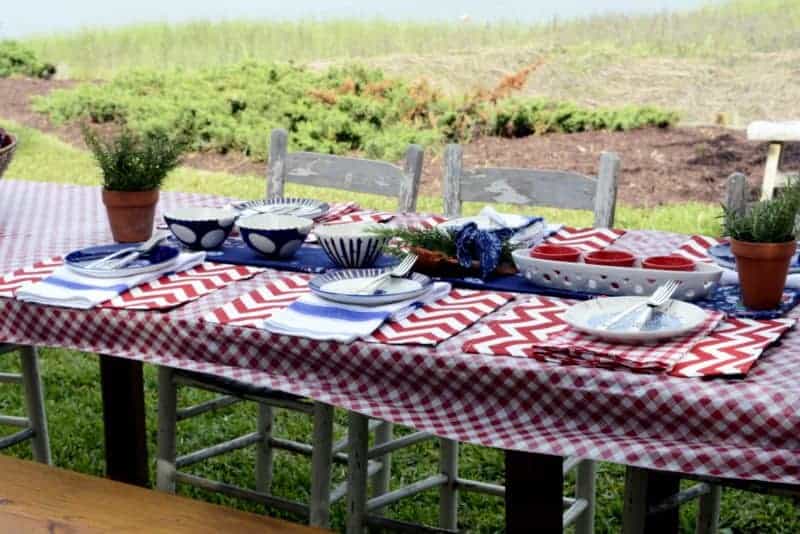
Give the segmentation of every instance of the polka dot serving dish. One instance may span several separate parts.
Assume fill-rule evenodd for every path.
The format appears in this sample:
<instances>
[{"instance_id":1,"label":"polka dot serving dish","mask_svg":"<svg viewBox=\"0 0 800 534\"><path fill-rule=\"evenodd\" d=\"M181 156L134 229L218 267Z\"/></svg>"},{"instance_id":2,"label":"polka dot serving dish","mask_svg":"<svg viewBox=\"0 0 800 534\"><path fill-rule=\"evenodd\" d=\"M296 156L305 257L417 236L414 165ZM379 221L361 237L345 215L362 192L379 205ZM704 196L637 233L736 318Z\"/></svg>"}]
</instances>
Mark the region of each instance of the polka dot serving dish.
<instances>
[{"instance_id":1,"label":"polka dot serving dish","mask_svg":"<svg viewBox=\"0 0 800 534\"><path fill-rule=\"evenodd\" d=\"M239 219L237 223L243 240L248 247L264 256L272 258L287 259L292 257L302 245L312 228L314 223L312 219L288 215L260 214Z\"/></svg>"},{"instance_id":2,"label":"polka dot serving dish","mask_svg":"<svg viewBox=\"0 0 800 534\"><path fill-rule=\"evenodd\" d=\"M673 298L686 301L698 300L707 297L717 286L724 270L715 264L698 263L694 271L671 271L642 268L639 259L633 267L620 267L588 264L583 262L567 262L541 259L530 257L528 250L518 249L512 252L512 258L518 270L529 282L542 287L570 292L615 296L649 296L659 286L669 280L675 280L681 283Z\"/></svg>"},{"instance_id":3,"label":"polka dot serving dish","mask_svg":"<svg viewBox=\"0 0 800 534\"><path fill-rule=\"evenodd\" d=\"M168 228L176 239L186 247L197 250L209 250L219 247L229 235L233 229L237 214L232 210L221 208L208 208L185 207L172 210L163 215Z\"/></svg>"}]
</instances>

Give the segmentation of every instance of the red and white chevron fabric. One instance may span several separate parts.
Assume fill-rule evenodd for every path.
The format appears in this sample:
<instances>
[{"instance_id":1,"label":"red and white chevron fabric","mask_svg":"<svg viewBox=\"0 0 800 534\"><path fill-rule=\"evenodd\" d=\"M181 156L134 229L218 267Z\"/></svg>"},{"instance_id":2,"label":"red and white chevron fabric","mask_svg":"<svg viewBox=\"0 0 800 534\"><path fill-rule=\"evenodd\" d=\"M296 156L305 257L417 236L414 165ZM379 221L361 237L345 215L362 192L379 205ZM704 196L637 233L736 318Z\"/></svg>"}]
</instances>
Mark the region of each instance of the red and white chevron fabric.
<instances>
[{"instance_id":1,"label":"red and white chevron fabric","mask_svg":"<svg viewBox=\"0 0 800 534\"><path fill-rule=\"evenodd\" d=\"M256 289L204 315L202 319L208 322L240 326L258 327L276 312L286 307L308 291L308 283L309 277L305 275L294 275L272 280L264 286Z\"/></svg>"},{"instance_id":2,"label":"red and white chevron fabric","mask_svg":"<svg viewBox=\"0 0 800 534\"><path fill-rule=\"evenodd\" d=\"M135 287L113 299L103 303L98 307L136 310L164 310L179 306L224 287L234 282L250 278L266 270L253 267L211 263L206 262L196 267L182 272L162 277L155 281Z\"/></svg>"},{"instance_id":3,"label":"red and white chevron fabric","mask_svg":"<svg viewBox=\"0 0 800 534\"><path fill-rule=\"evenodd\" d=\"M671 254L684 257L694 261L707 263L714 261L708 253L709 248L719 243L716 239L710 237L699 235L693 235L676 250Z\"/></svg>"},{"instance_id":4,"label":"red and white chevron fabric","mask_svg":"<svg viewBox=\"0 0 800 534\"><path fill-rule=\"evenodd\" d=\"M18 290L27 285L37 282L53 273L63 263L61 257L56 257L40 261L28 267L21 268L0 277L0 297L9 298L13 298Z\"/></svg>"},{"instance_id":5,"label":"red and white chevron fabric","mask_svg":"<svg viewBox=\"0 0 800 534\"><path fill-rule=\"evenodd\" d=\"M670 375L685 377L702 377L736 375L746 375L761 354L795 324L795 319L756 320L739 318L729 318L720 324L715 331L692 347L691 351L671 370Z\"/></svg>"},{"instance_id":6,"label":"red and white chevron fabric","mask_svg":"<svg viewBox=\"0 0 800 534\"><path fill-rule=\"evenodd\" d=\"M432 228L443 222L447 221L447 217L442 216L438 215L430 215L422 218L418 218L411 223L406 225L411 228L416 228L427 229Z\"/></svg>"},{"instance_id":7,"label":"red and white chevron fabric","mask_svg":"<svg viewBox=\"0 0 800 534\"><path fill-rule=\"evenodd\" d=\"M546 240L545 242L549 244L571 246L579 249L585 253L604 249L610 246L618 239L625 234L625 230L598 228L582 228L564 227Z\"/></svg>"},{"instance_id":8,"label":"red and white chevron fabric","mask_svg":"<svg viewBox=\"0 0 800 534\"><path fill-rule=\"evenodd\" d=\"M570 328L561 317L573 302L568 300L535 296L523 304L514 308L509 315L486 323L482 329L468 339L463 347L463 351L483 354L521 356L567 364L577 364L613 368L626 368L643 372L662 372L671 370L690 350L695 344L709 335L723 318L723 314L716 312L708 312L708 316L702 326L689 335L655 344L628 345L603 341Z\"/></svg>"},{"instance_id":9,"label":"red and white chevron fabric","mask_svg":"<svg viewBox=\"0 0 800 534\"><path fill-rule=\"evenodd\" d=\"M373 336L364 340L376 343L434 345L457 334L500 307L513 298L513 294L456 289L443 299L422 307L403 320L384 324ZM203 321L238 326L259 327L263 321L308 292L308 276L294 275L273 280L264 287L250 292L205 315Z\"/></svg>"},{"instance_id":10,"label":"red and white chevron fabric","mask_svg":"<svg viewBox=\"0 0 800 534\"><path fill-rule=\"evenodd\" d=\"M264 272L263 268L217 264L206 262L201 265L183 272L165 276L153 282L136 287L107 302L103 303L98 307L138 310L169 309L191 301L234 282L250 278L259 273ZM55 270L63 265L61 257L55 257L0 277L0 297L13 298L18 290L26 285L37 282L52 274Z\"/></svg>"},{"instance_id":11,"label":"red and white chevron fabric","mask_svg":"<svg viewBox=\"0 0 800 534\"><path fill-rule=\"evenodd\" d=\"M514 298L514 294L460 289L454 289L447 297L422 307L403 320L387 322L371 337L364 339L369 342L392 344L409 344L434 345L459 333Z\"/></svg>"},{"instance_id":12,"label":"red and white chevron fabric","mask_svg":"<svg viewBox=\"0 0 800 534\"><path fill-rule=\"evenodd\" d=\"M362 222L385 222L392 219L396 214L382 211L363 210L354 202L347 202L349 203L334 204L325 215L315 221L319 224L338 224Z\"/></svg>"}]
</instances>

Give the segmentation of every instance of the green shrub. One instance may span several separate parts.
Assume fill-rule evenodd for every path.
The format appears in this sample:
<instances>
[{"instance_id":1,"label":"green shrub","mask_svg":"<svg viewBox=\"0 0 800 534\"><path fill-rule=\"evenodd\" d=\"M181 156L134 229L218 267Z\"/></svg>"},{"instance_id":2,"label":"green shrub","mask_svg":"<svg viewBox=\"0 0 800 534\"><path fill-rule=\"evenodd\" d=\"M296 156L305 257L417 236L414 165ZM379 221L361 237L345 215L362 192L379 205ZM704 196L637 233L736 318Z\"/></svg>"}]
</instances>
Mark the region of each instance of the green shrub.
<instances>
[{"instance_id":1,"label":"green shrub","mask_svg":"<svg viewBox=\"0 0 800 534\"><path fill-rule=\"evenodd\" d=\"M674 114L656 109L631 107L617 110L595 110L579 108L573 104L533 100L510 99L495 104L474 98L446 99L426 83L386 79L381 71L358 66L335 68L319 72L289 64L248 63L190 71L176 70L164 72L138 71L122 75L103 85L85 84L73 89L57 91L34 100L35 109L47 113L56 123L84 118L96 123L115 122L125 124L135 132L159 129L188 140L193 150L238 151L258 160L265 160L268 152L267 140L270 129L284 126L290 133L290 148L334 154L360 153L372 158L394 160L401 158L408 144L437 145L447 141L465 141L476 135L500 135L516 137L539 133L580 131L594 129L628 129L648 125L665 126L677 120Z\"/></svg>"},{"instance_id":2,"label":"green shrub","mask_svg":"<svg viewBox=\"0 0 800 534\"><path fill-rule=\"evenodd\" d=\"M55 74L56 70L54 65L40 61L36 56L34 52L17 42L13 41L0 41L0 78L7 77L15 74L48 79Z\"/></svg>"},{"instance_id":3,"label":"green shrub","mask_svg":"<svg viewBox=\"0 0 800 534\"><path fill-rule=\"evenodd\" d=\"M156 129L138 135L127 128L122 128L118 134L102 140L96 132L85 126L82 130L84 139L102 171L104 189L111 191L147 191L159 188L168 174L180 163L180 157L185 149L185 143L180 140L171 139L165 131Z\"/></svg>"}]
</instances>

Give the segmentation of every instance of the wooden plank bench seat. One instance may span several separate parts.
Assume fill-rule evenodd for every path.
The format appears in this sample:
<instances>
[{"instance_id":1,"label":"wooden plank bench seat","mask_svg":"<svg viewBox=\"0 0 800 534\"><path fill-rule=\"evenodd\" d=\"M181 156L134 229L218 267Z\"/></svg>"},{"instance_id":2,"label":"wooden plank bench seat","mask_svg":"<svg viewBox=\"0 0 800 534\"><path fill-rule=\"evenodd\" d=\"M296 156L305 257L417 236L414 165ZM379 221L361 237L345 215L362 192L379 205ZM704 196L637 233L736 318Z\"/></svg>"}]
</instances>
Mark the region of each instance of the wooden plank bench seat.
<instances>
[{"instance_id":1,"label":"wooden plank bench seat","mask_svg":"<svg viewBox=\"0 0 800 534\"><path fill-rule=\"evenodd\" d=\"M0 533L96 533L107 532L188 533L197 534L208 533L311 534L325 531L271 518L138 487L0 455Z\"/></svg>"}]
</instances>

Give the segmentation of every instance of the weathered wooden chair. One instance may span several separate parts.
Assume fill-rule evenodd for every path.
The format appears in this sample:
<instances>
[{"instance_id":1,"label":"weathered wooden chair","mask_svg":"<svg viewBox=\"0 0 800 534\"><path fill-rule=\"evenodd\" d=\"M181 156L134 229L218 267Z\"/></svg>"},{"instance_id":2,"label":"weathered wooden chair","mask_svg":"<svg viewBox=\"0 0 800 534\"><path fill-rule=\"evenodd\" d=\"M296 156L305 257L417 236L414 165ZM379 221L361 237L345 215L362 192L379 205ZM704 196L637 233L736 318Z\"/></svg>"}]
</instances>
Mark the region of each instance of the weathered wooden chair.
<instances>
[{"instance_id":1,"label":"weathered wooden chair","mask_svg":"<svg viewBox=\"0 0 800 534\"><path fill-rule=\"evenodd\" d=\"M623 515L623 533L628 534L637 534L646 530L649 525L662 525L664 532L678 531L678 517L676 511L681 505L698 498L698 512L696 520L696 534L716 534L718 530L722 485L733 485L753 491L783 493L773 487L751 483L733 483L710 477L703 478L662 473L658 471L628 466L626 470L625 499ZM725 204L728 209L741 214L748 208L748 188L745 175L735 172L727 180L726 187ZM700 483L680 491L680 478L696 479ZM650 481L658 480L659 493L652 491ZM663 495L660 490L668 490Z\"/></svg>"},{"instance_id":2,"label":"weathered wooden chair","mask_svg":"<svg viewBox=\"0 0 800 534\"><path fill-rule=\"evenodd\" d=\"M347 439L333 444L333 407L267 388L258 388L234 381L193 372L176 371L162 366L159 372L159 419L157 485L160 490L174 493L176 481L258 502L308 517L311 525L328 526L330 504L344 497L346 489L345 483L330 491L332 462L346 463ZM405 169L383 162L304 152L287 154L288 136L286 130L278 129L272 131L267 181L267 197L282 196L286 181L358 192L397 197L399 211L414 211L424 153L419 145L411 145L407 152ZM229 406L242 400L258 402L257 430L253 433L178 457L176 451L177 422L225 406ZM246 489L207 479L181 471L185 467L209 458L251 445L256 445L256 490ZM282 499L270 493L274 449L311 456L312 469L310 499L310 505ZM273 408L282 408L309 414L313 416L313 432L312 445L273 436ZM179 384L219 393L223 396L199 405L178 409L176 395ZM387 452L368 466L378 494L388 489L390 460ZM385 445L392 440L392 424L384 422L373 422L376 445Z\"/></svg>"},{"instance_id":3,"label":"weathered wooden chair","mask_svg":"<svg viewBox=\"0 0 800 534\"><path fill-rule=\"evenodd\" d=\"M615 154L605 153L601 156L599 176L594 178L571 172L497 168L462 169L462 147L453 144L446 147L444 158L444 209L446 217L460 216L463 201L534 205L593 210L595 227L611 227L614 220L619 159ZM440 494L439 530L415 525L417 530L456 531L458 522L458 491L470 491L502 497L506 494L503 486L461 478L458 474L458 442L440 438L440 472L414 484L371 499L367 499L365 466L381 452L381 448L365 451L366 423L362 416L351 414L351 442L361 448L354 450L355 459L351 456L349 478L350 482L348 532L360 533L366 525L392 528L402 526L398 522L370 513L391 503L419 492L438 487ZM591 534L594 530L595 478L596 467L594 462L569 458L564 463L564 473L577 469L575 498L565 498L564 525L575 523L577 534Z\"/></svg>"},{"instance_id":4,"label":"weathered wooden chair","mask_svg":"<svg viewBox=\"0 0 800 534\"><path fill-rule=\"evenodd\" d=\"M771 122L767 121L757 121L748 125L747 132L747 139L753 141L761 141L769 143L761 194L761 200L771 199L775 190L785 186L787 178L793 174L798 174L799 170L792 173L781 170L786 143L800 143L800 121Z\"/></svg>"},{"instance_id":5,"label":"weathered wooden chair","mask_svg":"<svg viewBox=\"0 0 800 534\"><path fill-rule=\"evenodd\" d=\"M22 428L22 430L7 436L0 438L0 450L27 440L31 441L34 460L42 463L51 464L51 456L47 423L37 352L35 347L0 344L0 355L19 351L21 367L21 373L0 373L0 383L18 384L23 386L26 409L26 417L0 415L0 424Z\"/></svg>"}]
</instances>

